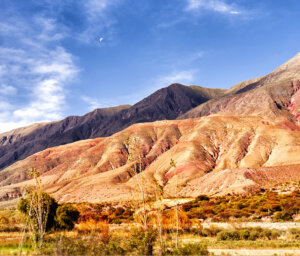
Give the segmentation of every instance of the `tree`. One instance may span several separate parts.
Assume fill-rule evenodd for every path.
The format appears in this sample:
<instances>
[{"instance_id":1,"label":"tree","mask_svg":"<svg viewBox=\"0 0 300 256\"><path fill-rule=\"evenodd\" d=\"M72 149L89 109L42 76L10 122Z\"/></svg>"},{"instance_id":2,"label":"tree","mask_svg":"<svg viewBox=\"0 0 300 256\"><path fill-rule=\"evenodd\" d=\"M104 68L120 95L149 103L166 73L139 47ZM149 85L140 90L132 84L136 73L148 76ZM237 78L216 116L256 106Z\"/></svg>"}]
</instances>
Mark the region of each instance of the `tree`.
<instances>
[{"instance_id":1,"label":"tree","mask_svg":"<svg viewBox=\"0 0 300 256\"><path fill-rule=\"evenodd\" d=\"M53 198L48 194L42 191L41 196L40 202L34 202L38 200L37 199L35 193L29 193L26 198L22 198L19 200L18 207L17 207L19 211L23 213L27 216L29 216L30 225L32 225L34 231L38 233L39 225L39 218L43 218L42 222L45 222L45 230L46 232L50 230L51 228L55 227L55 217L58 206L54 198ZM39 212L44 212L44 216L38 216ZM38 203L40 204L40 206L34 205ZM40 208L40 210L35 209L33 208ZM31 214L29 214L30 212L30 208L31 210Z\"/></svg>"},{"instance_id":2,"label":"tree","mask_svg":"<svg viewBox=\"0 0 300 256\"><path fill-rule=\"evenodd\" d=\"M18 210L25 214L26 218L25 226L20 242L19 251L19 255L22 255L22 250L24 238L28 225L33 234L32 239L36 248L41 248L43 244L43 240L45 235L49 230L57 228L64 229L72 229L79 216L79 212L73 207L69 205L59 206L55 199L45 192L42 191L42 185L39 173L35 168L30 168L30 175L32 175L35 181L35 186L25 189L26 196L25 198L21 198L18 204Z\"/></svg>"},{"instance_id":3,"label":"tree","mask_svg":"<svg viewBox=\"0 0 300 256\"><path fill-rule=\"evenodd\" d=\"M54 199L47 194L42 191L42 184L39 172L34 168L29 169L29 175L31 175L35 182L35 186L25 189L25 191L27 194L27 199L22 198L18 205L18 209L22 212L27 216L26 222L23 234L21 240L20 245L20 249L19 254L21 255L23 243L24 236L26 232L27 227L28 223L33 233L33 239L35 248L41 248L43 243L43 239L47 229L54 223L54 214L56 210L57 206Z\"/></svg>"},{"instance_id":4,"label":"tree","mask_svg":"<svg viewBox=\"0 0 300 256\"><path fill-rule=\"evenodd\" d=\"M138 175L142 170L143 165L142 161L142 157L139 139L137 137L133 137L133 138L128 137L125 142L125 146L128 152L128 161L132 163L132 169L133 173L137 176L136 180L140 191L141 192L142 202L143 212L142 214L143 224L146 231L148 229L147 220L146 204L145 193L144 183L143 176L142 174Z\"/></svg>"},{"instance_id":5,"label":"tree","mask_svg":"<svg viewBox=\"0 0 300 256\"><path fill-rule=\"evenodd\" d=\"M144 246L144 255L152 255L153 249L153 244L155 240L156 233L150 228L148 228L148 213L146 209L146 196L144 180L143 175L141 174L143 167L143 156L141 148L139 139L136 137L130 138L129 136L124 143L126 148L128 152L128 160L131 164L132 168L132 171L136 176L137 185L140 191L142 200L142 213L143 231L139 232L139 237L135 238L140 240L140 235L143 237L141 245ZM133 237L138 234L134 232Z\"/></svg>"},{"instance_id":6,"label":"tree","mask_svg":"<svg viewBox=\"0 0 300 256\"><path fill-rule=\"evenodd\" d=\"M179 225L178 208L178 202L177 198L178 190L178 179L176 165L175 161L172 158L170 161L170 167L173 168L174 168L176 183L175 187L176 191L175 189L175 193L176 209L175 207L176 213L176 242L175 246L176 244L176 249L178 249L178 241Z\"/></svg>"}]
</instances>

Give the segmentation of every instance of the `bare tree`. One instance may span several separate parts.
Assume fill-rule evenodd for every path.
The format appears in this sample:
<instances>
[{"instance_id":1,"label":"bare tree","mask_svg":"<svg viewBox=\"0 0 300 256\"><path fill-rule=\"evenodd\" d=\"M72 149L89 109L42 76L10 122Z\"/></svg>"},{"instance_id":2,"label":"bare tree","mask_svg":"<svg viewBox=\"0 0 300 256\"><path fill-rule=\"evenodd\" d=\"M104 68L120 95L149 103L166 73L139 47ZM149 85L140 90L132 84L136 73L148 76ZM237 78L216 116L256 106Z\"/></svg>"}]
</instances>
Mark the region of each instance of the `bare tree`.
<instances>
[{"instance_id":1,"label":"bare tree","mask_svg":"<svg viewBox=\"0 0 300 256\"><path fill-rule=\"evenodd\" d=\"M42 190L42 184L39 172L35 168L31 168L29 171L35 182L35 186L26 189L27 197L28 198L26 207L29 207L28 211L25 210L27 216L23 233L20 241L19 250L19 256L22 252L23 243L25 234L28 226L33 234L32 240L33 240L36 249L42 247L44 238L46 231L47 224L49 212L49 204L45 201L44 194Z\"/></svg>"},{"instance_id":2,"label":"bare tree","mask_svg":"<svg viewBox=\"0 0 300 256\"><path fill-rule=\"evenodd\" d=\"M25 236L27 231L28 225L31 217L32 211L32 199L31 197L30 208L29 206L28 217L27 215L25 223L21 238L19 244L19 256L23 255L22 254L23 245ZM24 191L26 195L26 188L25 188Z\"/></svg>"},{"instance_id":3,"label":"bare tree","mask_svg":"<svg viewBox=\"0 0 300 256\"><path fill-rule=\"evenodd\" d=\"M159 235L160 243L160 255L163 255L164 251L163 232L162 222L163 214L164 207L162 203L163 201L163 187L159 185L159 184L155 178L153 178L152 182L154 187L155 195L155 200L158 204L156 208L156 221Z\"/></svg>"},{"instance_id":4,"label":"bare tree","mask_svg":"<svg viewBox=\"0 0 300 256\"><path fill-rule=\"evenodd\" d=\"M176 243L176 249L178 249L178 238L179 228L179 224L178 207L178 199L177 201L178 195L178 179L176 165L175 161L172 158L170 161L170 166L174 168L175 176L175 200L176 206L175 204L176 218L176 240L175 245Z\"/></svg>"},{"instance_id":5,"label":"bare tree","mask_svg":"<svg viewBox=\"0 0 300 256\"><path fill-rule=\"evenodd\" d=\"M137 182L141 195L142 199L142 203L143 213L142 215L143 223L145 230L148 230L147 219L146 202L143 176L141 173L143 165L142 158L142 153L140 147L140 142L138 138L136 137L130 138L128 137L125 142L125 146L128 152L128 160L133 163L132 164L132 170L136 177Z\"/></svg>"}]
</instances>

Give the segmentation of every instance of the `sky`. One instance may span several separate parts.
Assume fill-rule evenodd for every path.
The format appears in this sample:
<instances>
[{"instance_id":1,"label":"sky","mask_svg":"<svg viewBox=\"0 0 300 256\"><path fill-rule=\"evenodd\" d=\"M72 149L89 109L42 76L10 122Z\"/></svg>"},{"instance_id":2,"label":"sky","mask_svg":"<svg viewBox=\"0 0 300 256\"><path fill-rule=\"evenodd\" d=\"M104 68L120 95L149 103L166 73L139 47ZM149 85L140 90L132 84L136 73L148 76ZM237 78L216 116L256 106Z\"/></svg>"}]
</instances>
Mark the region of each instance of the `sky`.
<instances>
[{"instance_id":1,"label":"sky","mask_svg":"<svg viewBox=\"0 0 300 256\"><path fill-rule=\"evenodd\" d=\"M198 85L213 88L228 88L238 82L266 74L295 55L300 51L300 0L294 0L66 0L0 0L0 133L37 122L58 120L70 115L82 115L94 109L135 103L157 90L176 82L188 85Z\"/></svg>"}]
</instances>

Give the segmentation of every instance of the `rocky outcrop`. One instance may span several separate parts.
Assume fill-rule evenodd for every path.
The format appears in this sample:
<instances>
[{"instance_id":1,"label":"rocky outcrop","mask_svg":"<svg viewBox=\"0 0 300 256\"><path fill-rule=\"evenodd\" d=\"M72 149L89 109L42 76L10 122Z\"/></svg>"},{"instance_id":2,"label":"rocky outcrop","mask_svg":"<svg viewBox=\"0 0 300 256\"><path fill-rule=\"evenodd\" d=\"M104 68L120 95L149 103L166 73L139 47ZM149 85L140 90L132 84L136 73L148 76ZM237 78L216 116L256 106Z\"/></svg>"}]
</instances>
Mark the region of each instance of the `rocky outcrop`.
<instances>
[{"instance_id":1,"label":"rocky outcrop","mask_svg":"<svg viewBox=\"0 0 300 256\"><path fill-rule=\"evenodd\" d=\"M290 102L287 107L287 108L291 113L295 119L299 122L300 120L300 80L298 79L292 81L293 90L293 94L291 98Z\"/></svg>"}]
</instances>

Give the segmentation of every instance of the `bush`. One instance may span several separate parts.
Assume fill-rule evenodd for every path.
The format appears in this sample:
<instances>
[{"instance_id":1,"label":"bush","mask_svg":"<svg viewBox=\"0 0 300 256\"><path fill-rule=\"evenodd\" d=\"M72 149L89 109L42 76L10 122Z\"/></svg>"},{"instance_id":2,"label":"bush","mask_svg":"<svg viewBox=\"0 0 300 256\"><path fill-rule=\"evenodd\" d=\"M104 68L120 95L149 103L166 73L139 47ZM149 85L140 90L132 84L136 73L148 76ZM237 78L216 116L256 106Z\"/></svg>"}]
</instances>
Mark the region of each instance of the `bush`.
<instances>
[{"instance_id":1,"label":"bush","mask_svg":"<svg viewBox=\"0 0 300 256\"><path fill-rule=\"evenodd\" d=\"M62 205L57 208L56 213L55 220L56 224L56 228L70 230L74 228L74 222L76 222L77 221L79 217L79 213L76 208L71 205Z\"/></svg>"},{"instance_id":2,"label":"bush","mask_svg":"<svg viewBox=\"0 0 300 256\"><path fill-rule=\"evenodd\" d=\"M185 244L181 246L176 250L166 252L168 253L166 254L175 255L208 255L209 253L207 249L207 246L203 244L197 243L188 243L190 244Z\"/></svg>"},{"instance_id":3,"label":"bush","mask_svg":"<svg viewBox=\"0 0 300 256\"><path fill-rule=\"evenodd\" d=\"M293 229L289 229L289 233L295 238L293 239L300 240L300 230L296 228L291 228Z\"/></svg>"},{"instance_id":4,"label":"bush","mask_svg":"<svg viewBox=\"0 0 300 256\"><path fill-rule=\"evenodd\" d=\"M243 240L248 240L250 236L250 231L246 229L242 229L244 230L240 230L239 235L240 239Z\"/></svg>"},{"instance_id":5,"label":"bush","mask_svg":"<svg viewBox=\"0 0 300 256\"><path fill-rule=\"evenodd\" d=\"M132 229L130 235L130 236L125 246L127 251L134 252L135 252L139 255L152 255L153 251L153 246L157 236L157 232L155 231L156 230L150 229L146 231L141 228L137 228L139 229Z\"/></svg>"},{"instance_id":6,"label":"bush","mask_svg":"<svg viewBox=\"0 0 300 256\"><path fill-rule=\"evenodd\" d=\"M217 235L221 230L221 229L214 226L211 226L213 227L203 229L202 231L202 235L206 237L213 237L217 236Z\"/></svg>"},{"instance_id":7,"label":"bush","mask_svg":"<svg viewBox=\"0 0 300 256\"><path fill-rule=\"evenodd\" d=\"M284 221L288 221L293 220L292 215L294 215L290 213L285 211L279 211L281 212L276 212L273 217L273 220L277 222Z\"/></svg>"},{"instance_id":8,"label":"bush","mask_svg":"<svg viewBox=\"0 0 300 256\"><path fill-rule=\"evenodd\" d=\"M224 231L226 230L219 232L217 235L217 239L220 240L240 240L240 237L239 232L234 230L235 231Z\"/></svg>"},{"instance_id":9,"label":"bush","mask_svg":"<svg viewBox=\"0 0 300 256\"><path fill-rule=\"evenodd\" d=\"M208 196L204 195L201 195L197 197L196 200L197 201L209 201L210 200Z\"/></svg>"},{"instance_id":10,"label":"bush","mask_svg":"<svg viewBox=\"0 0 300 256\"><path fill-rule=\"evenodd\" d=\"M250 233L249 240L254 241L260 237L260 232L257 230L251 230Z\"/></svg>"},{"instance_id":11,"label":"bush","mask_svg":"<svg viewBox=\"0 0 300 256\"><path fill-rule=\"evenodd\" d=\"M259 227L257 228L251 228L247 229L233 230L229 231L224 230L218 233L217 236L218 240L249 240L254 241L259 238L266 238L270 240L272 239L276 239L280 236L279 232L275 230L263 229Z\"/></svg>"}]
</instances>

